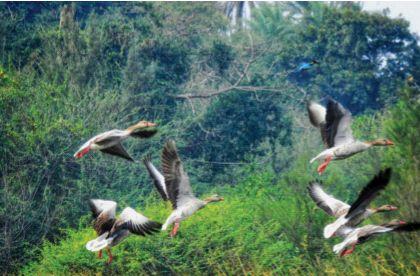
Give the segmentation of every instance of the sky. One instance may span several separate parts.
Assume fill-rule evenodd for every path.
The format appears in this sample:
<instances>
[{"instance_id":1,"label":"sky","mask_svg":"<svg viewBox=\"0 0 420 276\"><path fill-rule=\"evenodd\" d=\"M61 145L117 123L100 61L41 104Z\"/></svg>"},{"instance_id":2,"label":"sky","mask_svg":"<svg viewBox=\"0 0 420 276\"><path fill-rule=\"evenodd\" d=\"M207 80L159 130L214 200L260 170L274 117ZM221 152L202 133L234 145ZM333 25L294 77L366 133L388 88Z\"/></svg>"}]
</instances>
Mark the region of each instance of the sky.
<instances>
[{"instance_id":1,"label":"sky","mask_svg":"<svg viewBox=\"0 0 420 276\"><path fill-rule=\"evenodd\" d=\"M410 31L415 32L420 35L420 1L414 1L410 2L404 1L370 1L368 2L362 1L363 6L364 10L371 11L381 11L386 8L389 8L391 17L395 18L401 15L404 18L410 22Z\"/></svg>"}]
</instances>

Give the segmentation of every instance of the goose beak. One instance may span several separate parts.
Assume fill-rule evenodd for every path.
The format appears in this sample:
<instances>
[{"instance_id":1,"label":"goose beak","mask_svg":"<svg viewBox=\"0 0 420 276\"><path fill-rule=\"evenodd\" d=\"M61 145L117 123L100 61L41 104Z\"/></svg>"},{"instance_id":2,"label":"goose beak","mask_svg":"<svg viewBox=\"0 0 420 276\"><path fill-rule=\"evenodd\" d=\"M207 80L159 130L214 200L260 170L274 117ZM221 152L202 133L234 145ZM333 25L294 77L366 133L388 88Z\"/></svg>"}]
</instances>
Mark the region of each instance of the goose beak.
<instances>
[{"instance_id":1,"label":"goose beak","mask_svg":"<svg viewBox=\"0 0 420 276\"><path fill-rule=\"evenodd\" d=\"M398 210L398 207L392 206L391 205L390 210L393 211Z\"/></svg>"},{"instance_id":2,"label":"goose beak","mask_svg":"<svg viewBox=\"0 0 420 276\"><path fill-rule=\"evenodd\" d=\"M386 145L394 145L394 144L391 140L387 140L386 143Z\"/></svg>"},{"instance_id":3,"label":"goose beak","mask_svg":"<svg viewBox=\"0 0 420 276\"><path fill-rule=\"evenodd\" d=\"M221 196L220 201L224 201L224 198L222 197Z\"/></svg>"}]
</instances>

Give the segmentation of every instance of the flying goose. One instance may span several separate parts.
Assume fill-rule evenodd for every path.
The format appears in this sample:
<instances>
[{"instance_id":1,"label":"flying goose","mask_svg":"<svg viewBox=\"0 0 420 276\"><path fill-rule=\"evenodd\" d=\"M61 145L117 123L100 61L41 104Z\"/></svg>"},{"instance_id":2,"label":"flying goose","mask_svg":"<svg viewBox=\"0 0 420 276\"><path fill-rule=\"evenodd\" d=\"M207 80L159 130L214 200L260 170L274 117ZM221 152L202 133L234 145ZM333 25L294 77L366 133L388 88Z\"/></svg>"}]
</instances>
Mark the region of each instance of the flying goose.
<instances>
[{"instance_id":1,"label":"flying goose","mask_svg":"<svg viewBox=\"0 0 420 276\"><path fill-rule=\"evenodd\" d=\"M143 161L153 181L156 188L164 201L169 200L172 204L173 211L172 212L162 227L162 231L165 231L170 225L174 224L173 228L170 234L171 238L176 235L180 225L180 222L191 216L200 209L204 207L209 203L214 202L223 201L224 199L218 195L214 195L203 200L196 198L193 193L187 173L184 171L182 163L178 155L175 142L171 140L166 143L162 152L162 161L163 176L151 162L150 156L146 156Z\"/></svg>"},{"instance_id":2,"label":"flying goose","mask_svg":"<svg viewBox=\"0 0 420 276\"><path fill-rule=\"evenodd\" d=\"M351 206L325 193L320 185L315 182L310 183L308 190L311 197L318 206L328 214L337 218L335 222L328 225L324 228L324 237L329 238L334 235L339 236L346 235L346 227L353 227L358 225L364 220L374 214L380 212L392 211L397 210L397 207L390 205L386 205L376 208L367 208L370 203L388 184L391 176L391 169L388 168L383 171L381 171L363 188L358 197Z\"/></svg>"},{"instance_id":3,"label":"flying goose","mask_svg":"<svg viewBox=\"0 0 420 276\"><path fill-rule=\"evenodd\" d=\"M140 138L148 138L153 136L157 131L156 129L150 128L155 126L157 124L145 121L141 121L136 124L131 126L124 130L120 130L116 129L105 132L97 135L90 139L84 144L80 148L74 155L75 158L80 158L82 157L91 150L99 150L105 153L121 157L130 161L134 161L132 157L128 154L122 145L121 142L130 136Z\"/></svg>"},{"instance_id":4,"label":"flying goose","mask_svg":"<svg viewBox=\"0 0 420 276\"><path fill-rule=\"evenodd\" d=\"M383 234L389 232L409 232L416 231L420 230L420 223L418 222L407 223L403 221L395 220L388 223L380 225L367 225L359 228L351 229L342 243L337 244L333 247L333 251L341 256L344 256L350 254L354 251L357 244L361 244L365 242L378 235ZM350 249L346 248L350 247Z\"/></svg>"},{"instance_id":5,"label":"flying goose","mask_svg":"<svg viewBox=\"0 0 420 276\"><path fill-rule=\"evenodd\" d=\"M385 146L394 145L394 143L387 139L378 139L368 142L355 140L352 134L351 125L352 117L350 111L346 110L341 104L332 99L328 99L327 108L312 101L308 103L307 107L310 121L312 125L320 129L322 139L326 147L326 149L310 160L310 163L323 158L324 162L316 169L320 175L324 172L330 161L334 160L345 159L357 153L362 152L373 146Z\"/></svg>"},{"instance_id":6,"label":"flying goose","mask_svg":"<svg viewBox=\"0 0 420 276\"><path fill-rule=\"evenodd\" d=\"M98 251L98 257L102 259L102 249L106 248L109 258L108 263L112 262L113 257L109 248L115 246L124 240L130 233L144 236L159 231L161 224L157 222L149 220L148 218L129 207L125 208L120 215L118 219L115 217L117 205L117 203L113 201L97 199L91 199L89 203L94 219L94 228L99 238L89 241L86 245L87 250L95 252Z\"/></svg>"}]
</instances>

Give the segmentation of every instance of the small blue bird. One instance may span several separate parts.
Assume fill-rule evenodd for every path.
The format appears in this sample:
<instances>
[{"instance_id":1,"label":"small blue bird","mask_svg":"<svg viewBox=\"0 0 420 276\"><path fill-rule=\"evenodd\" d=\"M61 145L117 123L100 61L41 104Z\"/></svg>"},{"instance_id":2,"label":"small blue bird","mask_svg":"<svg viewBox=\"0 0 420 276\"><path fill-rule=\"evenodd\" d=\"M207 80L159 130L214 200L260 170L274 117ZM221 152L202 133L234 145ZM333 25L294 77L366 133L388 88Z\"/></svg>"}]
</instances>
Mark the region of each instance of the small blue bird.
<instances>
[{"instance_id":1,"label":"small blue bird","mask_svg":"<svg viewBox=\"0 0 420 276\"><path fill-rule=\"evenodd\" d=\"M319 64L319 62L315 60L310 61L312 62L304 62L300 63L300 64L297 69L296 69L292 72L297 73L310 69L314 64Z\"/></svg>"}]
</instances>

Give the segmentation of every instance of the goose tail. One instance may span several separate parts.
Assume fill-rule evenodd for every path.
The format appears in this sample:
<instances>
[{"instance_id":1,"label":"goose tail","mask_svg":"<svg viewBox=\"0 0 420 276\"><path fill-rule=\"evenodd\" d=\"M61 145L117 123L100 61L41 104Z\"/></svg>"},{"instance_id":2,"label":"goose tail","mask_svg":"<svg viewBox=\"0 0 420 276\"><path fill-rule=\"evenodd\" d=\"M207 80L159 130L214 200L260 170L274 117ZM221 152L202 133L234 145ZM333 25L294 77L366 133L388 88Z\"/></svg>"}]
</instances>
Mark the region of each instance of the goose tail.
<instances>
[{"instance_id":1,"label":"goose tail","mask_svg":"<svg viewBox=\"0 0 420 276\"><path fill-rule=\"evenodd\" d=\"M342 242L338 244L334 245L333 250L335 254L340 255L346 247L347 243L345 240L344 242Z\"/></svg>"},{"instance_id":2,"label":"goose tail","mask_svg":"<svg viewBox=\"0 0 420 276\"><path fill-rule=\"evenodd\" d=\"M90 251L95 252L103 249L110 245L111 241L112 243L113 238L106 238L108 234L108 232L107 232L95 239L90 241L86 244L86 249Z\"/></svg>"}]
</instances>

